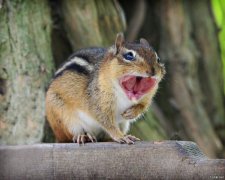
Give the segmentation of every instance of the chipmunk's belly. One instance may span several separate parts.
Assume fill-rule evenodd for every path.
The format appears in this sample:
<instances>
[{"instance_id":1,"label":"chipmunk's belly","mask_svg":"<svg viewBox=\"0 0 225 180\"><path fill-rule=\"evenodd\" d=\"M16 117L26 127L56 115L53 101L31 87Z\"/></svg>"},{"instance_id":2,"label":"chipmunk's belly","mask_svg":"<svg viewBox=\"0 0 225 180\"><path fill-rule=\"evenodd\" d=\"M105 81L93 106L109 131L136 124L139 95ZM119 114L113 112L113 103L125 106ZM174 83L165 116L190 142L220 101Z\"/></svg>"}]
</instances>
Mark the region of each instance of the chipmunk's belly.
<instances>
[{"instance_id":1,"label":"chipmunk's belly","mask_svg":"<svg viewBox=\"0 0 225 180\"><path fill-rule=\"evenodd\" d=\"M82 111L78 111L78 116L80 120L80 125L82 126L81 128L86 132L91 133L91 134L96 136L97 138L100 134L104 133L103 128L102 130L101 126L97 123L98 122L86 113Z\"/></svg>"}]
</instances>

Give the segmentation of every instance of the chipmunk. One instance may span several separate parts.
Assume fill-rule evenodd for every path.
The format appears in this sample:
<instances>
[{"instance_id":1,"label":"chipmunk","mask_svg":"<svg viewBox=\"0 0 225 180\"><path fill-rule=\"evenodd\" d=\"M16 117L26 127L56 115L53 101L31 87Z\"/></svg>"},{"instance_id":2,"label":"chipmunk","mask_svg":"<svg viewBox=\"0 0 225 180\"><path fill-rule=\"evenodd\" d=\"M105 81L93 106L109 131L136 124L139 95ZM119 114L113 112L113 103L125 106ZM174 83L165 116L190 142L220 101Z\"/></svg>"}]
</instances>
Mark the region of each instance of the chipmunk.
<instances>
[{"instance_id":1,"label":"chipmunk","mask_svg":"<svg viewBox=\"0 0 225 180\"><path fill-rule=\"evenodd\" d=\"M165 73L164 65L159 62L160 60L156 52L150 46L146 39L140 39L140 43L130 43L126 42L122 33L118 33L114 45L108 48L90 48L82 49L76 52L70 57L68 61L57 70L46 94L46 111L47 119L55 135L58 142L69 142L82 143L99 141L104 137L111 137L115 142L132 144L139 139L131 135L126 135L129 129L131 122L135 121L141 114L147 110L151 103L153 97L157 91L158 85Z\"/></svg>"}]
</instances>

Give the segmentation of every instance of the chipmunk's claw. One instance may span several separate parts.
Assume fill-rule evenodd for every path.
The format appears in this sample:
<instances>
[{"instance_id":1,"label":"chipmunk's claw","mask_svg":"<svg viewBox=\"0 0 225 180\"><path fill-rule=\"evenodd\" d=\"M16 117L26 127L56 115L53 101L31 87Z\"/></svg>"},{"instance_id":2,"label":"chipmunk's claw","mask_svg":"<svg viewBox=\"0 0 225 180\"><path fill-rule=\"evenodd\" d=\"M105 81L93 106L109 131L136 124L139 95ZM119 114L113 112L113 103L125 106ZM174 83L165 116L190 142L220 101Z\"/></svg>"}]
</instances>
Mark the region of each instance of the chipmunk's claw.
<instances>
[{"instance_id":1,"label":"chipmunk's claw","mask_svg":"<svg viewBox=\"0 0 225 180\"><path fill-rule=\"evenodd\" d=\"M134 144L135 141L139 141L141 139L134 137L136 136L128 135L124 135L126 136L116 139L114 139L115 141L122 144L126 143L127 144Z\"/></svg>"},{"instance_id":2,"label":"chipmunk's claw","mask_svg":"<svg viewBox=\"0 0 225 180\"><path fill-rule=\"evenodd\" d=\"M88 133L86 134L91 142L97 142L97 140L95 136Z\"/></svg>"},{"instance_id":3,"label":"chipmunk's claw","mask_svg":"<svg viewBox=\"0 0 225 180\"><path fill-rule=\"evenodd\" d=\"M140 141L140 139L132 135L126 135L130 140L135 141Z\"/></svg>"},{"instance_id":4,"label":"chipmunk's claw","mask_svg":"<svg viewBox=\"0 0 225 180\"><path fill-rule=\"evenodd\" d=\"M94 142L92 143L96 142L97 142L97 141L96 137L90 134L90 133L86 133L84 134L80 134L76 136L73 137L73 141L74 143L78 143L79 145L82 144L84 145L85 143L90 142Z\"/></svg>"}]
</instances>

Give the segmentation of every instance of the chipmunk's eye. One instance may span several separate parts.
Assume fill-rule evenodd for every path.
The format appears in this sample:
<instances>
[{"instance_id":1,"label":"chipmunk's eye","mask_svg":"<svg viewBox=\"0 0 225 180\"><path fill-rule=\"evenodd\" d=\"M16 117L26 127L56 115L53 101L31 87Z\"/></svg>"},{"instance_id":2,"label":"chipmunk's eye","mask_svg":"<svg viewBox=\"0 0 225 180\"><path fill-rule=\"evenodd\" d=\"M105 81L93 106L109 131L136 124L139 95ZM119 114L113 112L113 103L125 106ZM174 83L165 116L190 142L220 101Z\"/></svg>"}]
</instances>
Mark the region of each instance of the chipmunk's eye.
<instances>
[{"instance_id":1,"label":"chipmunk's eye","mask_svg":"<svg viewBox=\"0 0 225 180\"><path fill-rule=\"evenodd\" d=\"M160 59L161 58L157 57L157 63L160 63Z\"/></svg>"},{"instance_id":2,"label":"chipmunk's eye","mask_svg":"<svg viewBox=\"0 0 225 180\"><path fill-rule=\"evenodd\" d=\"M123 57L127 60L131 61L135 60L135 56L134 56L133 52L128 52L124 54Z\"/></svg>"}]
</instances>

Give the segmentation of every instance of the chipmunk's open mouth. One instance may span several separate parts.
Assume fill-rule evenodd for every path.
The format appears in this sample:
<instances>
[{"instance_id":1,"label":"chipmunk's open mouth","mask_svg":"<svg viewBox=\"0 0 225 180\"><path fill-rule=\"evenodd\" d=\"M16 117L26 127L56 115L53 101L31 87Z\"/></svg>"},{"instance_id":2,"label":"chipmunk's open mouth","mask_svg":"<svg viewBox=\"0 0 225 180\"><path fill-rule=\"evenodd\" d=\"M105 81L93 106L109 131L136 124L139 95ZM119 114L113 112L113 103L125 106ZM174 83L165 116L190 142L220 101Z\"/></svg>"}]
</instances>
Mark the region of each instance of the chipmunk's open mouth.
<instances>
[{"instance_id":1,"label":"chipmunk's open mouth","mask_svg":"<svg viewBox=\"0 0 225 180\"><path fill-rule=\"evenodd\" d=\"M135 99L136 100L140 99L143 95L150 91L157 83L157 78L155 77L146 77L131 75L124 75L119 81L120 85L125 92L128 98L131 100Z\"/></svg>"}]
</instances>

